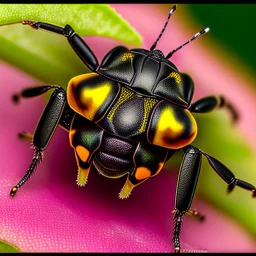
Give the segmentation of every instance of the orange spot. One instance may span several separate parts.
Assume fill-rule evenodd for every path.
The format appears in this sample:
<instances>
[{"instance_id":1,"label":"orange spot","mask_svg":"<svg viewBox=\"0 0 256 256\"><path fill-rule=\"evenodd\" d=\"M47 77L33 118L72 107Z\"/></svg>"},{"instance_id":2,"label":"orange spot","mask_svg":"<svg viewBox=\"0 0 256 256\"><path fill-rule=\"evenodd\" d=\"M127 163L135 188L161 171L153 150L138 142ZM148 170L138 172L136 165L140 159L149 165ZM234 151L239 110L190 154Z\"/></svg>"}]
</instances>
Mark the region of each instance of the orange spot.
<instances>
[{"instance_id":1,"label":"orange spot","mask_svg":"<svg viewBox=\"0 0 256 256\"><path fill-rule=\"evenodd\" d=\"M139 167L136 169L135 178L138 180L140 180L150 177L151 173L151 172L148 168L144 167Z\"/></svg>"},{"instance_id":2,"label":"orange spot","mask_svg":"<svg viewBox=\"0 0 256 256\"><path fill-rule=\"evenodd\" d=\"M87 162L86 161L88 158L90 154L88 150L82 146L78 145L76 148L76 151L78 155L83 162Z\"/></svg>"}]
</instances>

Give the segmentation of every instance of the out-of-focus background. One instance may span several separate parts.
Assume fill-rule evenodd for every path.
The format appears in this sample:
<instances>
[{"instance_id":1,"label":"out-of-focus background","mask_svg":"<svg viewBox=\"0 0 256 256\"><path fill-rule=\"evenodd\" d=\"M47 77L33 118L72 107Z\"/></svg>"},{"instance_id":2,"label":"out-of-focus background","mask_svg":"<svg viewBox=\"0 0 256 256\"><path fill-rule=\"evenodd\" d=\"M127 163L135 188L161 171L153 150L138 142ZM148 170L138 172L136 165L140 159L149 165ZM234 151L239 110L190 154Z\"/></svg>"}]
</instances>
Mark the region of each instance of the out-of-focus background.
<instances>
[{"instance_id":1,"label":"out-of-focus background","mask_svg":"<svg viewBox=\"0 0 256 256\"><path fill-rule=\"evenodd\" d=\"M58 129L45 153L44 161L30 180L19 192L16 198L10 199L8 194L10 189L24 173L31 160L32 152L28 143L18 141L16 134L22 130L33 133L47 98L42 97L22 101L20 105L14 106L10 99L13 94L25 87L43 84L58 84L64 87L73 76L89 72L73 52L64 38L41 31L36 31L22 25L13 25L13 27L0 27L0 81L1 85L0 132L0 167L0 200L2 211L0 239L12 243L22 251L109 252L172 252L171 237L173 226L171 212L174 206L175 186L182 157L181 152L168 162L161 173L135 189L128 200L119 200L117 195L126 179L109 180L99 176L95 170L90 173L88 185L84 188L80 188L75 185L76 173L76 162L65 131ZM256 37L254 33L256 4L179 4L157 46L165 54L182 44L203 28L210 27L210 32L198 38L173 55L171 60L181 72L189 73L195 83L194 100L213 94L222 94L234 105L240 115L240 120L236 125L232 124L229 113L225 110L217 110L208 114L195 115L198 125L198 136L193 144L218 159L234 172L237 177L256 185L256 120L255 116L256 102L256 53L254 52ZM206 215L205 223L200 223L186 215L181 235L182 249L199 250L213 252L256 252L256 200L251 197L251 192L236 187L230 195L226 194L227 185L210 167L204 158L193 206ZM153 4L110 4L142 37L142 46L148 50L159 34L173 5ZM113 46L124 44L130 48L140 47L125 42L97 36L83 36L100 61ZM99 27L99 31L110 25L106 22Z\"/></svg>"}]
</instances>

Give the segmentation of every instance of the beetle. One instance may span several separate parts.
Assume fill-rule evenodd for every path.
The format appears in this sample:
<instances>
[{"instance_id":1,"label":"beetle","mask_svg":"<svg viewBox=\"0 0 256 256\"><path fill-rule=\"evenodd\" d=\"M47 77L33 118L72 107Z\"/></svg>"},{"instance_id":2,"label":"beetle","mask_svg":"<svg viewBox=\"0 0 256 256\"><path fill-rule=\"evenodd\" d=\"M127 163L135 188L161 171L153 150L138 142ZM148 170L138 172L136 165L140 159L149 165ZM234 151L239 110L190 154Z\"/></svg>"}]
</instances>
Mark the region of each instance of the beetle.
<instances>
[{"instance_id":1,"label":"beetle","mask_svg":"<svg viewBox=\"0 0 256 256\"><path fill-rule=\"evenodd\" d=\"M191 144L197 136L197 125L192 113L206 113L218 108L227 108L232 115L233 121L237 121L238 115L231 103L226 100L224 96L216 95L202 98L192 103L194 84L189 75L181 72L169 59L174 53L201 35L209 31L209 27L196 34L188 41L165 56L160 50L155 49L168 24L169 20L176 9L175 5L171 10L161 32L149 50L145 49L129 49L123 46L117 46L107 53L100 64L92 51L80 36L75 33L71 26L60 27L52 24L23 20L21 23L37 30L40 29L64 36L83 63L90 69L93 73L79 75L71 79L67 87L67 92L58 85L44 85L37 87L26 88L12 98L17 102L22 98L28 98L41 95L51 89L54 90L42 114L34 134L22 133L18 136L33 140L34 154L30 165L27 171L20 181L10 190L10 195L14 196L18 190L29 178L34 172L41 161L44 153L57 127L60 126L68 132L71 146L73 147L78 167L77 184L83 187L87 182L90 169L93 165L99 173L108 178L119 178L127 175L127 180L119 195L120 199L128 198L134 188L160 172L167 161L180 149L184 152L183 160L180 167L175 198L173 242L174 252L180 252L180 233L183 220L186 213L202 218L199 212L190 209L196 188L201 166L202 156L205 156L212 168L228 185L228 192L232 191L236 185L252 192L252 196L256 197L256 187L245 181L239 179L221 162L200 149Z\"/></svg>"}]
</instances>

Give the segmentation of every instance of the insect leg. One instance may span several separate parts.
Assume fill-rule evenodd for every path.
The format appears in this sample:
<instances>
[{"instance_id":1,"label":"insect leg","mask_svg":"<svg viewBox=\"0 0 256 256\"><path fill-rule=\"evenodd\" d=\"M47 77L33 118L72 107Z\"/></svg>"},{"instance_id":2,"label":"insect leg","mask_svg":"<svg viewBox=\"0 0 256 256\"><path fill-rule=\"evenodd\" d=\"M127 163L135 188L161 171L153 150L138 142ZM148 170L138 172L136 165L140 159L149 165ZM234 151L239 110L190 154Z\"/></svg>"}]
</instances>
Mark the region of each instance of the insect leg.
<instances>
[{"instance_id":1,"label":"insect leg","mask_svg":"<svg viewBox=\"0 0 256 256\"><path fill-rule=\"evenodd\" d=\"M66 101L66 94L65 90L59 87L54 90L48 103L46 106L40 119L33 137L34 155L31 163L27 171L21 180L11 189L10 196L14 196L19 188L24 184L35 171L37 166L42 159L44 151L51 139L59 123Z\"/></svg>"},{"instance_id":2,"label":"insect leg","mask_svg":"<svg viewBox=\"0 0 256 256\"><path fill-rule=\"evenodd\" d=\"M24 89L20 92L15 94L12 96L12 100L16 103L19 103L21 97L22 98L30 98L38 96L43 94L47 92L48 90L53 89L60 88L59 86L53 85L40 85L42 86L33 87L29 87Z\"/></svg>"},{"instance_id":3,"label":"insect leg","mask_svg":"<svg viewBox=\"0 0 256 256\"><path fill-rule=\"evenodd\" d=\"M191 112L200 113L206 113L218 108L225 108L231 113L232 117L232 121L235 122L238 120L239 116L236 110L232 104L227 101L224 97L219 95L214 95L216 96L210 96L200 99L193 103L191 105L189 109Z\"/></svg>"},{"instance_id":4,"label":"insect leg","mask_svg":"<svg viewBox=\"0 0 256 256\"><path fill-rule=\"evenodd\" d=\"M31 141L33 140L33 135L27 132L22 132L18 133L18 138L22 140Z\"/></svg>"},{"instance_id":5,"label":"insect leg","mask_svg":"<svg viewBox=\"0 0 256 256\"><path fill-rule=\"evenodd\" d=\"M96 125L90 121L80 115L76 115L73 121L70 131L70 136L69 134L70 142L71 146L74 148L76 160L78 166L77 185L82 186L86 185L88 177L92 162L92 157L99 147L100 147L104 131Z\"/></svg>"},{"instance_id":6,"label":"insect leg","mask_svg":"<svg viewBox=\"0 0 256 256\"><path fill-rule=\"evenodd\" d=\"M198 210L194 209L190 209L188 212L188 214L189 214L194 217L201 221L203 221L205 218L205 216L201 214Z\"/></svg>"},{"instance_id":7,"label":"insect leg","mask_svg":"<svg viewBox=\"0 0 256 256\"><path fill-rule=\"evenodd\" d=\"M77 35L70 25L66 25L64 28L51 24L41 22L37 22L25 20L21 22L24 25L28 25L33 28L37 30L38 29L49 31L58 34L65 36L68 40L73 49L81 60L86 64L86 66L93 71L97 71L96 70L98 66L98 61L96 57L88 46L81 37Z\"/></svg>"},{"instance_id":8,"label":"insect leg","mask_svg":"<svg viewBox=\"0 0 256 256\"><path fill-rule=\"evenodd\" d=\"M134 187L144 182L150 177L157 175L161 170L168 158L169 158L177 151L173 150L169 150L157 146L144 144L138 144L135 152L133 158L134 164L134 168L132 172L128 176L126 182L124 186L119 194L120 199L128 198L130 194Z\"/></svg>"},{"instance_id":9,"label":"insect leg","mask_svg":"<svg viewBox=\"0 0 256 256\"><path fill-rule=\"evenodd\" d=\"M191 216L194 217L200 221L203 221L205 218L205 216L201 214L198 210L195 209L191 209L187 211L186 214ZM176 210L173 210L172 213L176 213Z\"/></svg>"},{"instance_id":10,"label":"insect leg","mask_svg":"<svg viewBox=\"0 0 256 256\"><path fill-rule=\"evenodd\" d=\"M202 160L201 152L196 148L190 145L184 148L184 152L185 152L182 163L180 168L177 186L175 202L175 210L174 221L175 223L173 235L173 241L175 252L180 252L180 234L182 222L184 217L185 213L189 211L194 195L198 179L201 166L201 158Z\"/></svg>"},{"instance_id":11,"label":"insect leg","mask_svg":"<svg viewBox=\"0 0 256 256\"><path fill-rule=\"evenodd\" d=\"M209 155L204 152L201 153L206 157L208 161L211 166L216 172L228 185L228 192L230 192L235 188L233 187L238 186L247 190L252 191L252 196L255 197L256 197L256 187L251 184L247 182L236 178L232 172L224 165L216 159Z\"/></svg>"},{"instance_id":12,"label":"insect leg","mask_svg":"<svg viewBox=\"0 0 256 256\"><path fill-rule=\"evenodd\" d=\"M48 90L61 88L60 86L52 85L42 85L40 86L24 88L22 91L13 95L12 98L15 103L19 103L20 99L23 98L30 98L34 97L39 96L47 92ZM66 130L69 131L72 120L75 113L69 106L67 103L64 108L63 113L59 122L59 125ZM26 132L22 132L18 134L18 138L31 141L33 139L33 135Z\"/></svg>"}]
</instances>

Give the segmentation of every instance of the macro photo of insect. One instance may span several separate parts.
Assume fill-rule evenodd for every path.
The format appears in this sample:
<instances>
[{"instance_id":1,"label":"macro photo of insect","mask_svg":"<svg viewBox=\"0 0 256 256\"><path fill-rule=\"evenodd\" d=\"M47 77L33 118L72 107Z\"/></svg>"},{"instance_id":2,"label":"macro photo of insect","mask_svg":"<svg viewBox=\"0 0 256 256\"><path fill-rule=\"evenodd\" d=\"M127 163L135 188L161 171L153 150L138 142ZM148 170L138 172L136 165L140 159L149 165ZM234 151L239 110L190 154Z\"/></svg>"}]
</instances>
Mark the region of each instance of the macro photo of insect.
<instances>
[{"instance_id":1,"label":"macro photo of insect","mask_svg":"<svg viewBox=\"0 0 256 256\"><path fill-rule=\"evenodd\" d=\"M1 121L0 190L1 215L0 222L0 252L162 252L166 253L217 252L256 252L256 120L254 112L256 108L256 55L254 50L256 41L254 34L256 5L228 4L172 4L0 4L0 64L1 100L0 117Z\"/></svg>"}]
</instances>

